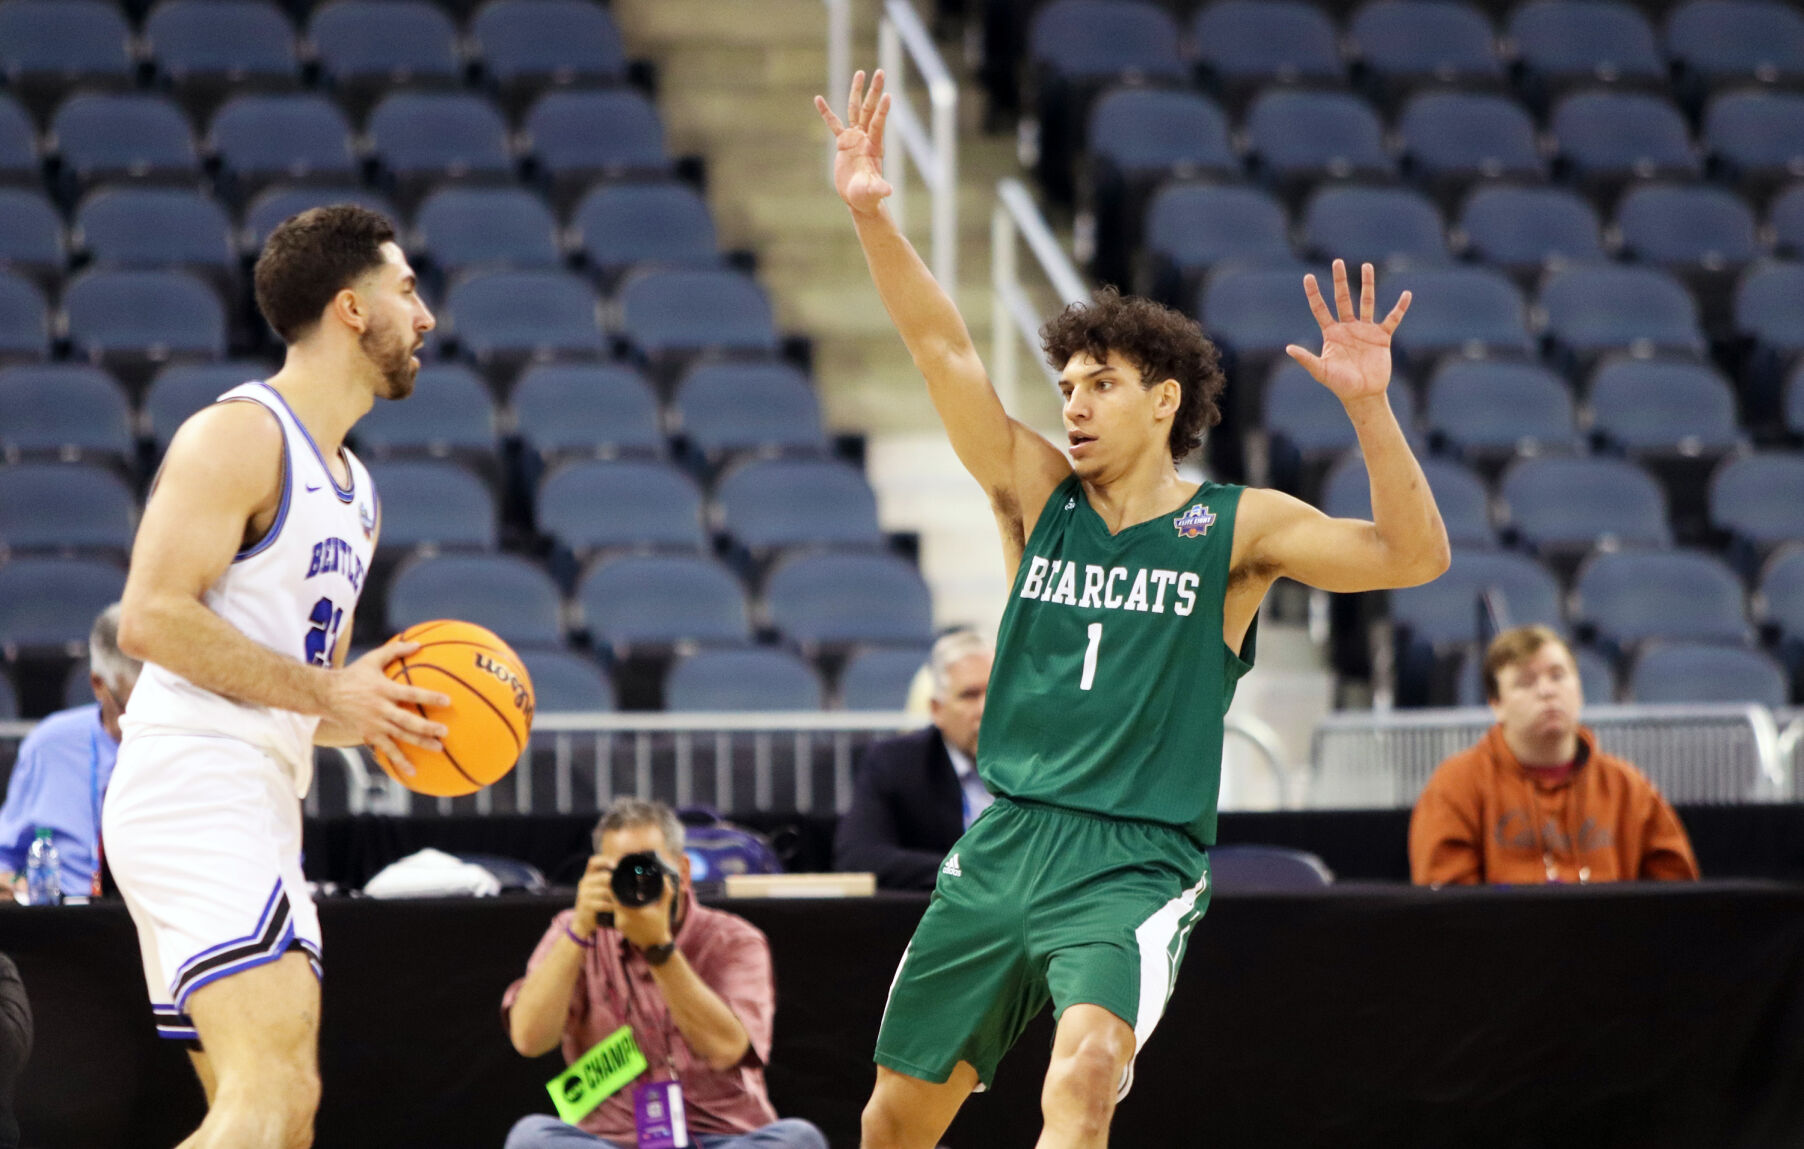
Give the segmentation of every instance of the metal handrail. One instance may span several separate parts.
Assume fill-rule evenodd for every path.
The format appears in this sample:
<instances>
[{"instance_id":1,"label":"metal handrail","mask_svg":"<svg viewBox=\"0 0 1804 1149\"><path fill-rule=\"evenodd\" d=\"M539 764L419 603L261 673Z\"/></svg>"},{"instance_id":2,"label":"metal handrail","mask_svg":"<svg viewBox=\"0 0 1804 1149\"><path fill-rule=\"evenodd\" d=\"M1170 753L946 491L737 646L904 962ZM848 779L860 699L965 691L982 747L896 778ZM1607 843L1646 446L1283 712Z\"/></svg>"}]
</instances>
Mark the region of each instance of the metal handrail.
<instances>
[{"instance_id":1,"label":"metal handrail","mask_svg":"<svg viewBox=\"0 0 1804 1149\"><path fill-rule=\"evenodd\" d=\"M1004 406L1014 406L1020 342L1026 342L1039 362L1041 316L1021 282L1016 239L1024 241L1038 266L1064 304L1086 301L1091 295L1074 263L1060 245L1025 185L1019 179L1007 178L997 184L997 201L992 213L992 369ZM1056 381L1057 372L1041 363L1049 381Z\"/></svg>"},{"instance_id":2,"label":"metal handrail","mask_svg":"<svg viewBox=\"0 0 1804 1149\"><path fill-rule=\"evenodd\" d=\"M888 175L893 189L891 208L899 227L906 229L905 205L908 164L914 162L930 195L931 235L930 264L936 279L949 294L957 291L957 228L957 116L959 89L925 25L908 0L886 0L879 26L878 60L887 77L891 103L887 132L902 145L890 150L893 160ZM911 61L926 85L931 111L931 132L924 126L909 97L904 66Z\"/></svg>"},{"instance_id":3,"label":"metal handrail","mask_svg":"<svg viewBox=\"0 0 1804 1149\"><path fill-rule=\"evenodd\" d=\"M828 63L826 97L830 103L842 99L850 86L852 49L852 18L850 0L823 0L826 11L826 47ZM827 147L827 173L831 183L836 148L830 138Z\"/></svg>"}]
</instances>

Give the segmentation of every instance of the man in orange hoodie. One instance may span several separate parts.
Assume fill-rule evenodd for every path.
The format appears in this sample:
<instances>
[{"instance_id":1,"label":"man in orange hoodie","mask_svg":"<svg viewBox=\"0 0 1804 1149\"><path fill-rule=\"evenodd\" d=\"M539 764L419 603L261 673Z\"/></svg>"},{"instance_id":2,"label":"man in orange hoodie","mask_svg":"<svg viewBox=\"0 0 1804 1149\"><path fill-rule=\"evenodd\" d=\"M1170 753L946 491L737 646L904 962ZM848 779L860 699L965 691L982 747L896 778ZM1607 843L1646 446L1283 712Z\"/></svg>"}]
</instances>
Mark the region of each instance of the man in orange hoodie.
<instances>
[{"instance_id":1,"label":"man in orange hoodie","mask_svg":"<svg viewBox=\"0 0 1804 1149\"><path fill-rule=\"evenodd\" d=\"M1594 733L1578 724L1583 695L1573 654L1557 634L1543 626L1524 626L1500 633L1487 651L1483 671L1486 696L1498 721L1478 744L1439 765L1414 807L1409 842L1412 881L1419 885L1617 881L1637 879L1696 880L1700 874L1688 838L1672 807L1638 768L1598 749Z\"/></svg>"}]
</instances>

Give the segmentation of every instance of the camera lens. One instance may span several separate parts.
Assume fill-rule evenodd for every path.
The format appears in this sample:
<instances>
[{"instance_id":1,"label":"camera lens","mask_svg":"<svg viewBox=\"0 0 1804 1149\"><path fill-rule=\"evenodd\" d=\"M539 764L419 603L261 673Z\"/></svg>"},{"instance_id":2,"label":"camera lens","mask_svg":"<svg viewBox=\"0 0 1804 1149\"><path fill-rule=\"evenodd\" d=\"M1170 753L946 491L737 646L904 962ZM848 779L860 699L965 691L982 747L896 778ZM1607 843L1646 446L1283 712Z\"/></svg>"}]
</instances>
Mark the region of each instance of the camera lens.
<instances>
[{"instance_id":1,"label":"camera lens","mask_svg":"<svg viewBox=\"0 0 1804 1149\"><path fill-rule=\"evenodd\" d=\"M656 854L648 851L626 855L617 862L610 883L616 902L622 906L633 908L655 903L662 894L667 868Z\"/></svg>"}]
</instances>

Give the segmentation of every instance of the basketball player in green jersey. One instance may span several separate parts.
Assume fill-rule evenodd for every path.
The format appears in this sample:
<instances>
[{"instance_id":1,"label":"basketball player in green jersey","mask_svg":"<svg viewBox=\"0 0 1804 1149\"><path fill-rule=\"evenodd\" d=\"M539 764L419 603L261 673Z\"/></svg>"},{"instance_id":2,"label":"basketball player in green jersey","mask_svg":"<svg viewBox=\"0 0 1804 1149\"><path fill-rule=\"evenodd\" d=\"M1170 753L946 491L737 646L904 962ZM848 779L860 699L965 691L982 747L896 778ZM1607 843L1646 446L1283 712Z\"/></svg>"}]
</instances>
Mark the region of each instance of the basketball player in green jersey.
<instances>
[{"instance_id":1,"label":"basketball player in green jersey","mask_svg":"<svg viewBox=\"0 0 1804 1149\"><path fill-rule=\"evenodd\" d=\"M1069 455L1004 413L957 310L884 210L882 72L865 93L863 72L854 81L844 124L820 98L816 106L836 137L835 188L850 208L876 287L920 370L959 458L989 495L1011 582L979 741L978 770L997 800L946 856L931 904L898 966L877 1044L877 1084L863 1115L863 1149L932 1149L971 1091L988 1084L1001 1056L1049 1000L1058 1024L1044 1091L1040 1149L1104 1147L1115 1105L1131 1083L1133 1059L1163 1012L1188 937L1209 899L1208 848L1214 841L1224 716L1239 678L1253 663L1257 608L1279 576L1338 593L1409 586L1435 579L1449 564L1448 538L1429 489L1387 401L1391 337L1410 303L1407 292L1383 322L1373 322L1373 272L1366 266L1356 312L1342 263L1334 263L1335 316L1310 276L1303 287L1322 332L1322 352L1287 350L1342 401L1356 429L1370 476L1373 521L1335 520L1280 492L1181 480L1175 467L1220 417L1215 404L1223 383L1215 350L1194 322L1170 309L1107 291L1053 319L1042 332L1049 361L1060 370Z\"/></svg>"}]
</instances>

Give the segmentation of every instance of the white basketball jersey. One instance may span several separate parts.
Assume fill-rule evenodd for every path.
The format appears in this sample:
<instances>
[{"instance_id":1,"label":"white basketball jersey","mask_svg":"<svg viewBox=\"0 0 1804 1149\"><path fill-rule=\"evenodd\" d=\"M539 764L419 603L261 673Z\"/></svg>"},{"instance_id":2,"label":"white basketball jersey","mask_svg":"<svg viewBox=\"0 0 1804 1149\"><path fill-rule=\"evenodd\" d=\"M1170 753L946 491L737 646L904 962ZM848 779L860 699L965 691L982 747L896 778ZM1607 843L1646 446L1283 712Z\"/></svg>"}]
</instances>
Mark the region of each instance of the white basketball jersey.
<instances>
[{"instance_id":1,"label":"white basketball jersey","mask_svg":"<svg viewBox=\"0 0 1804 1149\"><path fill-rule=\"evenodd\" d=\"M253 401L269 409L282 427L285 450L283 484L276 516L264 538L242 551L202 599L206 606L252 640L284 656L323 667L330 666L342 627L350 623L371 562L379 503L369 473L348 450L341 449L351 480L349 488L340 488L315 443L279 393L265 383L253 381L227 391L218 401ZM160 666L145 663L122 724L127 734L180 733L235 738L264 749L291 773L297 796L304 796L311 782L313 737L318 717L237 702L205 689Z\"/></svg>"}]
</instances>

